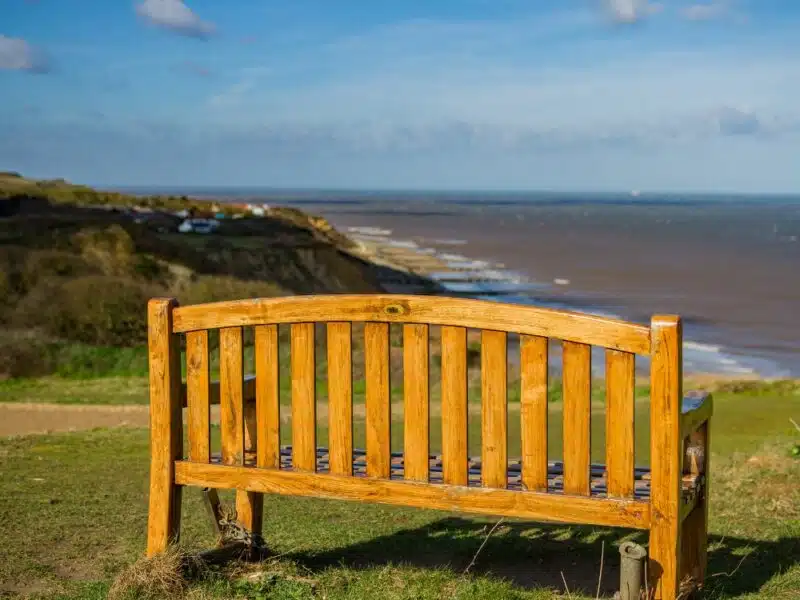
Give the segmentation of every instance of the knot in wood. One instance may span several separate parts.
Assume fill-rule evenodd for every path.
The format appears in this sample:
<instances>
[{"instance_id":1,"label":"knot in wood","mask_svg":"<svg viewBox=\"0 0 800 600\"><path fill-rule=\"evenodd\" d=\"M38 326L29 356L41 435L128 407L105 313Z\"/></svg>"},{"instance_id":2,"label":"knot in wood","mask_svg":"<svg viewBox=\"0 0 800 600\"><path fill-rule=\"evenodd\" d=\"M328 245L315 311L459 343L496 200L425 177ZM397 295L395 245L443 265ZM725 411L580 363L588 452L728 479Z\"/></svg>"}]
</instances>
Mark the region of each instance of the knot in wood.
<instances>
[{"instance_id":1,"label":"knot in wood","mask_svg":"<svg viewBox=\"0 0 800 600\"><path fill-rule=\"evenodd\" d=\"M385 306L384 311L388 315L396 316L408 314L408 308L400 304L390 304Z\"/></svg>"}]
</instances>

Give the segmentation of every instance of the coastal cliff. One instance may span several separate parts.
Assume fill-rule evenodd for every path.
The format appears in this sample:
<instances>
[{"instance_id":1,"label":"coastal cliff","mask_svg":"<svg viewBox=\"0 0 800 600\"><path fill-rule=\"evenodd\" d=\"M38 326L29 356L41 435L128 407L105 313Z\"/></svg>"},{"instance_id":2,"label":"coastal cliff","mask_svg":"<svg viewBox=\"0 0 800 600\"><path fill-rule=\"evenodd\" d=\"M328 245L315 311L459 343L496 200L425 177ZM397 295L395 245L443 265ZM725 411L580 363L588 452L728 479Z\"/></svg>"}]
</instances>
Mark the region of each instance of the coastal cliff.
<instances>
[{"instance_id":1,"label":"coastal cliff","mask_svg":"<svg viewBox=\"0 0 800 600\"><path fill-rule=\"evenodd\" d=\"M9 333L0 345L0 376L16 376L26 369L32 356L47 346L73 343L108 346L139 346L146 341L145 303L152 296L175 296L184 304L245 298L301 294L384 292L385 281L405 281L418 292L437 290L433 283L384 262L373 262L361 248L323 219L289 207L271 207L254 211L242 206L179 196L137 196L101 191L63 181L37 181L12 173L0 173L0 325ZM200 216L215 223L213 231L201 233L186 230L187 218Z\"/></svg>"}]
</instances>

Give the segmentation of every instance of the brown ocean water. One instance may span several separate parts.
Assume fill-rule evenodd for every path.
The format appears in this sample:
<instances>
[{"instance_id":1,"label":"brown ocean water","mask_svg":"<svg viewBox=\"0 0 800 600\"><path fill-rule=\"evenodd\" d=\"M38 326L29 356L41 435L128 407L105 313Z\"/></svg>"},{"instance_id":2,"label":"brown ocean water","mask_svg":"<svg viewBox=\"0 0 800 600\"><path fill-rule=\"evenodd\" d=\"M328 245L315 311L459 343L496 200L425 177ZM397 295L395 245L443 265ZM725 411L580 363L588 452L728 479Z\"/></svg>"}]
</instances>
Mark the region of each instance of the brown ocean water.
<instances>
[{"instance_id":1,"label":"brown ocean water","mask_svg":"<svg viewBox=\"0 0 800 600\"><path fill-rule=\"evenodd\" d=\"M369 226L389 229L394 240L412 240L423 246L473 259L491 259L546 286L515 301L599 311L646 323L656 313L678 314L684 319L685 359L689 370L737 373L755 372L765 376L800 376L800 201L791 198L686 200L671 198L646 200L624 197L536 199L489 196L460 200L454 197L392 198L388 195L369 198L295 199L289 203L324 216L341 229ZM554 279L569 280L569 285L555 285Z\"/></svg>"}]
</instances>

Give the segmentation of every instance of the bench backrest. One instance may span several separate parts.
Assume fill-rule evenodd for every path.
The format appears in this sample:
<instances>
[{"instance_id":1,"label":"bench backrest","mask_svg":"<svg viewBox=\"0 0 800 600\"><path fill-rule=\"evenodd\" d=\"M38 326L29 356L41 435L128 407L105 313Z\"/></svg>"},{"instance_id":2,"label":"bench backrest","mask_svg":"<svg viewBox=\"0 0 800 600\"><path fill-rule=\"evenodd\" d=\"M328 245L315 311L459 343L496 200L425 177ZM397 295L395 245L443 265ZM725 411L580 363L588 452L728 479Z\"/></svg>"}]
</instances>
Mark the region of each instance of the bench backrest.
<instances>
[{"instance_id":1,"label":"bench backrest","mask_svg":"<svg viewBox=\"0 0 800 600\"><path fill-rule=\"evenodd\" d=\"M563 341L563 445L564 493L588 497L590 488L591 346L606 349L606 455L608 496L622 499L634 497L634 384L636 355L649 357L651 372L651 432L652 503L677 502L682 456L680 421L681 385L681 325L678 317L654 317L649 327L598 316L487 301L426 296L367 295L335 295L246 300L179 307L174 299L153 299L149 305L149 333L153 453L162 452L164 468L183 457L182 406L187 405L188 461L206 463L210 460L209 405L220 403L222 463L232 465L244 464L246 450L254 447L257 467L280 468L278 325L291 325L291 399L293 468L314 472L316 465L316 404L315 323L327 323L329 445L330 473L352 475L353 430L352 323L364 322L366 458L368 476L389 479L391 472L390 324L403 324L404 478L424 482L429 476L429 326L441 326L441 406L443 482L466 486L468 474L467 419L467 329L480 329L482 486L504 489L507 479L507 334L520 334L522 484L529 490L546 491L548 474L547 432L548 338ZM243 328L255 328L255 379L245 379L243 363ZM209 378L209 330L219 329L220 379L216 385ZM181 335L185 335L186 383L181 383ZM255 418L245 418L249 399L254 399Z\"/></svg>"}]
</instances>

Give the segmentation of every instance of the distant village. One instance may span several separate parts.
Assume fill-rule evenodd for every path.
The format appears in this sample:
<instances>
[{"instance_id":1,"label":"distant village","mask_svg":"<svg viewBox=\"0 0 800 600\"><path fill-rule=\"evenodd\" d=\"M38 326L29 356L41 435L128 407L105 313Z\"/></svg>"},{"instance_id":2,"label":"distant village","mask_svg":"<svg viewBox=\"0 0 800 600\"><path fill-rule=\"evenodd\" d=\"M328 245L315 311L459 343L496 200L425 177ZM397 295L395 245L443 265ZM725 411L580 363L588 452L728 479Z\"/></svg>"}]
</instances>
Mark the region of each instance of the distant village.
<instances>
[{"instance_id":1,"label":"distant village","mask_svg":"<svg viewBox=\"0 0 800 600\"><path fill-rule=\"evenodd\" d=\"M184 233L211 234L217 232L222 220L236 220L251 217L264 217L270 215L271 205L264 203L225 203L223 212L223 205L215 202L210 202L205 210L199 207L187 208L171 212L144 206L131 206L108 205L99 208L133 216L136 223L144 223L158 226L157 220L161 217L168 215L182 219L177 228L177 232ZM172 218L168 223L163 223L159 229L168 230L174 227Z\"/></svg>"}]
</instances>

